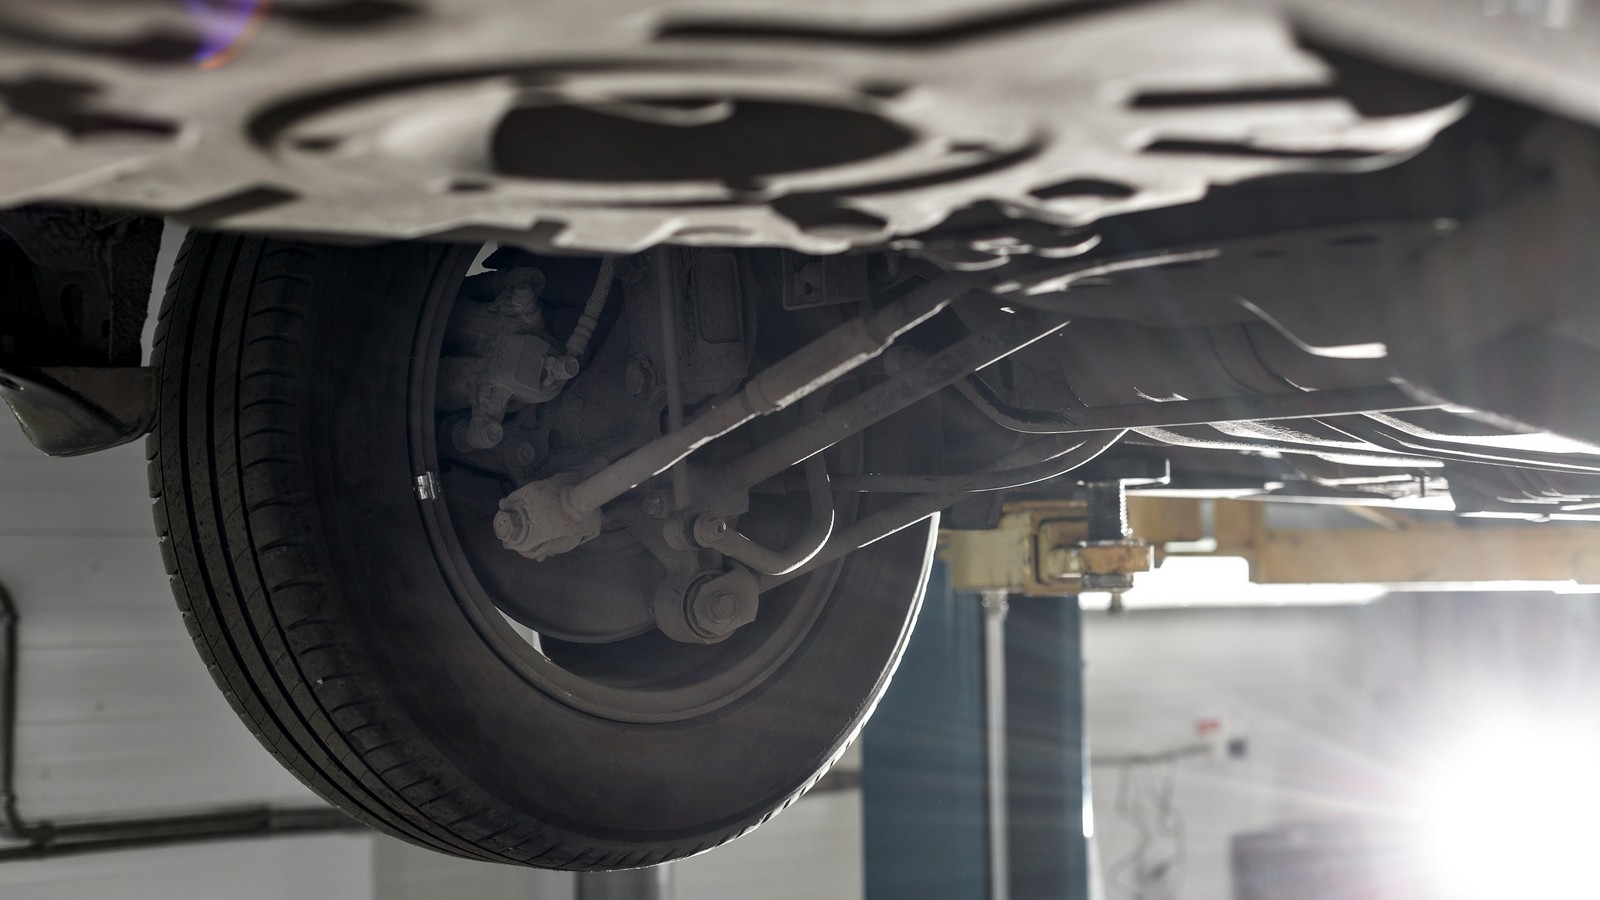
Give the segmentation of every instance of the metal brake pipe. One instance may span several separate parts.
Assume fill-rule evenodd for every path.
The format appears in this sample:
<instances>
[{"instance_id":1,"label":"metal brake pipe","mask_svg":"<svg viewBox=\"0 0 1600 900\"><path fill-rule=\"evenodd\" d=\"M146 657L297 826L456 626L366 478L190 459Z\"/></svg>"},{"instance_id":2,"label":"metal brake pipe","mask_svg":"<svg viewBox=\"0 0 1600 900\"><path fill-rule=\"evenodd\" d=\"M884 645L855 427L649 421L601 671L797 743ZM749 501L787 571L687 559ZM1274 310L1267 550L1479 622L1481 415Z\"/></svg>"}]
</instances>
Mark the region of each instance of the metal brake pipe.
<instances>
[{"instance_id":1,"label":"metal brake pipe","mask_svg":"<svg viewBox=\"0 0 1600 900\"><path fill-rule=\"evenodd\" d=\"M1231 397L1211 399L1150 402L1057 411L1024 409L1004 403L989 386L976 379L963 379L954 386L991 420L1012 431L1031 434L1080 434L1100 431L1176 427L1234 422L1284 420L1367 413L1435 409L1442 404L1420 399L1393 385Z\"/></svg>"},{"instance_id":2,"label":"metal brake pipe","mask_svg":"<svg viewBox=\"0 0 1600 900\"><path fill-rule=\"evenodd\" d=\"M1060 428L1072 426L1071 422L1061 411L1029 409L1009 404L976 372L954 383L953 387L975 407L993 422L1007 429L1021 433L1061 433Z\"/></svg>"},{"instance_id":3,"label":"metal brake pipe","mask_svg":"<svg viewBox=\"0 0 1600 900\"><path fill-rule=\"evenodd\" d=\"M1448 442L1405 431L1393 424L1369 416L1356 419L1340 419L1323 423L1328 427L1375 446L1408 454L1415 454L1448 462L1464 462L1543 471L1584 473L1589 474L1600 472L1600 466L1571 461L1554 454L1532 451L1519 453L1491 448L1486 450L1474 448L1469 445L1450 446Z\"/></svg>"},{"instance_id":4,"label":"metal brake pipe","mask_svg":"<svg viewBox=\"0 0 1600 900\"><path fill-rule=\"evenodd\" d=\"M854 492L963 494L998 491L1028 486L1063 475L1062 462L1056 457L1037 463L999 471L954 475L896 474L839 476L834 485L837 490ZM1075 444L1061 446L1057 456L1065 455L1083 445L1081 441Z\"/></svg>"},{"instance_id":5,"label":"metal brake pipe","mask_svg":"<svg viewBox=\"0 0 1600 900\"><path fill-rule=\"evenodd\" d=\"M1025 310L986 330L970 335L938 353L929 355L895 375L724 466L719 480L730 489L745 490L772 477L810 456L940 390L968 375L1062 329L1069 321L1064 315Z\"/></svg>"},{"instance_id":6,"label":"metal brake pipe","mask_svg":"<svg viewBox=\"0 0 1600 900\"><path fill-rule=\"evenodd\" d=\"M825 548L803 566L783 575L764 575L759 580L760 590L769 590L917 523L964 499L966 492L946 492L912 496L884 510L871 514L836 532ZM1013 452L987 468L996 472L1016 469L1037 464L1042 458L1049 459L1058 469L1053 477L1065 474L1090 462L1120 440L1125 431L1088 436L1075 446L1065 444L1063 438L1049 438Z\"/></svg>"},{"instance_id":7,"label":"metal brake pipe","mask_svg":"<svg viewBox=\"0 0 1600 900\"><path fill-rule=\"evenodd\" d=\"M799 568L807 563L825 548L833 532L835 517L833 491L822 454L816 454L805 461L804 468L809 490L810 520L806 531L786 549L777 552L761 546L735 530L730 530L711 546L715 549L758 572L767 575L782 575Z\"/></svg>"},{"instance_id":8,"label":"metal brake pipe","mask_svg":"<svg viewBox=\"0 0 1600 900\"><path fill-rule=\"evenodd\" d=\"M881 353L899 336L940 312L955 299L983 282L974 276L953 276L918 288L877 311L845 323L751 378L742 390L729 399L712 405L682 428L663 435L638 448L566 491L562 501L569 510L581 514L593 511L676 464L702 446L753 419L787 407Z\"/></svg>"}]
</instances>

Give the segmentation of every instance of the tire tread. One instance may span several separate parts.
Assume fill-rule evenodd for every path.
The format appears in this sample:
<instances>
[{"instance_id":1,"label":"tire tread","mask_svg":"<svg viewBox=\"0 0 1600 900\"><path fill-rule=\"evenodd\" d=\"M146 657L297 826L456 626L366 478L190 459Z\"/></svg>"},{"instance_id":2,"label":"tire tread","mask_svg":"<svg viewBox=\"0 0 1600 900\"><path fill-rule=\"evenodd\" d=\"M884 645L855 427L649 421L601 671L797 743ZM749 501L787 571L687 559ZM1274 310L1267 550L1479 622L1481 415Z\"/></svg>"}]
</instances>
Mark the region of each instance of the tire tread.
<instances>
[{"instance_id":1,"label":"tire tread","mask_svg":"<svg viewBox=\"0 0 1600 900\"><path fill-rule=\"evenodd\" d=\"M157 367L160 413L147 443L148 477L163 564L184 621L215 683L261 744L320 797L374 828L429 849L472 859L574 870L644 866L703 852L750 831L793 803L824 774L848 744L775 807L732 828L647 847L587 841L511 808L466 778L436 751L391 697L336 593L336 581L322 556L329 551L314 529L315 495L303 442L312 431L310 304L336 249L257 238L191 233L178 256L156 324L152 363Z\"/></svg>"}]
</instances>

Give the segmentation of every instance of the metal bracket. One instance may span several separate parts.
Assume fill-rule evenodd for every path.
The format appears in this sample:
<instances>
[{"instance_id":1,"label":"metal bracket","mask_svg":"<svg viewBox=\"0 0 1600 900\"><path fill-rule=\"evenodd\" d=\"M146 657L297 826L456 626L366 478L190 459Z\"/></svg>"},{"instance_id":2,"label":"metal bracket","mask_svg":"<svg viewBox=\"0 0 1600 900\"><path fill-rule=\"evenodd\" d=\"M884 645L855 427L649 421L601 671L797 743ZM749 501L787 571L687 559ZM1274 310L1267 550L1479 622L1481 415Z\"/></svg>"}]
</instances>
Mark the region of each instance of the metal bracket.
<instances>
[{"instance_id":1,"label":"metal bracket","mask_svg":"<svg viewBox=\"0 0 1600 900\"><path fill-rule=\"evenodd\" d=\"M1204 526L1200 501L1136 496L1128 497L1128 524L1134 537L1121 547L1104 550L1084 546L1089 533L1088 505L1081 499L1028 500L1005 504L998 528L986 531L941 531L938 551L948 565L953 588L963 591L1002 590L1029 596L1057 596L1081 591L1081 576L1086 573L1134 573L1152 570L1165 555L1166 544L1191 544L1204 538Z\"/></svg>"},{"instance_id":2,"label":"metal bracket","mask_svg":"<svg viewBox=\"0 0 1600 900\"><path fill-rule=\"evenodd\" d=\"M126 444L146 434L154 424L156 412L155 373L150 367L100 368L60 367L0 369L0 395L11 409L30 442L46 454L57 457L77 456Z\"/></svg>"}]
</instances>

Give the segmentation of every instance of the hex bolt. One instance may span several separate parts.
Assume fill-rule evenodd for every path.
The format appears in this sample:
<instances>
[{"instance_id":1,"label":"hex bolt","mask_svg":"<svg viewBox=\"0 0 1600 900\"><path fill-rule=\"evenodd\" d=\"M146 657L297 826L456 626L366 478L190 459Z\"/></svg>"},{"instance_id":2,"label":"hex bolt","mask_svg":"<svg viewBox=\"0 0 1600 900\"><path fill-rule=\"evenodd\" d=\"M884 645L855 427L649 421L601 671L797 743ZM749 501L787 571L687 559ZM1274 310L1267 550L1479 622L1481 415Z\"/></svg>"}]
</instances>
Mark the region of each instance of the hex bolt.
<instances>
[{"instance_id":1,"label":"hex bolt","mask_svg":"<svg viewBox=\"0 0 1600 900\"><path fill-rule=\"evenodd\" d=\"M693 525L693 536L695 541L702 546L710 546L716 543L728 532L729 526L725 519L710 515L702 515L697 518Z\"/></svg>"},{"instance_id":2,"label":"hex bolt","mask_svg":"<svg viewBox=\"0 0 1600 900\"><path fill-rule=\"evenodd\" d=\"M689 625L696 632L708 639L721 640L755 619L756 598L753 594L747 599L732 590L718 588L712 585L697 591L688 606Z\"/></svg>"},{"instance_id":3,"label":"hex bolt","mask_svg":"<svg viewBox=\"0 0 1600 900\"><path fill-rule=\"evenodd\" d=\"M737 615L739 605L738 598L728 591L699 591L692 602L689 611L691 627L708 637L722 637L732 632L736 626L732 625Z\"/></svg>"},{"instance_id":4,"label":"hex bolt","mask_svg":"<svg viewBox=\"0 0 1600 900\"><path fill-rule=\"evenodd\" d=\"M666 511L666 500L660 493L653 492L645 494L640 504L645 514L654 517L659 517L664 515Z\"/></svg>"},{"instance_id":5,"label":"hex bolt","mask_svg":"<svg viewBox=\"0 0 1600 900\"><path fill-rule=\"evenodd\" d=\"M711 570L673 575L659 583L652 605L657 627L669 638L677 642L695 644L714 644L726 639L736 631L755 620L759 611L760 588L755 575L748 569L735 564L728 571L720 573Z\"/></svg>"},{"instance_id":6,"label":"hex bolt","mask_svg":"<svg viewBox=\"0 0 1600 900\"><path fill-rule=\"evenodd\" d=\"M1121 541L1129 536L1125 485L1121 480L1086 481L1084 485L1087 505L1087 540L1091 542L1102 541Z\"/></svg>"},{"instance_id":7,"label":"hex bolt","mask_svg":"<svg viewBox=\"0 0 1600 900\"><path fill-rule=\"evenodd\" d=\"M697 601L699 614L702 621L714 624L724 624L732 620L738 612L739 603L737 597L729 591L719 591L702 602Z\"/></svg>"}]
</instances>

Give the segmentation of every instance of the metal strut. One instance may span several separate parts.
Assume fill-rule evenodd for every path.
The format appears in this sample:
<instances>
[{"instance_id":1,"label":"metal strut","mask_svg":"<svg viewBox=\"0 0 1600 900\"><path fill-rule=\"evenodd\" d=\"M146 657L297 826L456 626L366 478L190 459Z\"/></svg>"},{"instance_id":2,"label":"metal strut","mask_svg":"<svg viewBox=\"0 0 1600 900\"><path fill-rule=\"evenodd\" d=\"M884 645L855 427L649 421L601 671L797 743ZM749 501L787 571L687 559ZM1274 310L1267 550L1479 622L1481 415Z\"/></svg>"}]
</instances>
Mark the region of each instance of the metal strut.
<instances>
[{"instance_id":1,"label":"metal strut","mask_svg":"<svg viewBox=\"0 0 1600 900\"><path fill-rule=\"evenodd\" d=\"M933 316L978 283L974 278L954 277L924 286L870 315L848 322L751 378L744 388L728 400L714 404L683 427L643 445L565 492L565 504L571 512L581 513L596 510L693 453L698 448L757 417L785 408L883 352L898 336Z\"/></svg>"},{"instance_id":2,"label":"metal strut","mask_svg":"<svg viewBox=\"0 0 1600 900\"><path fill-rule=\"evenodd\" d=\"M736 395L713 404L689 422L641 446L585 479L577 473L565 473L520 487L501 501L494 531L506 547L535 560L566 551L601 533L601 507L678 463L699 448L757 417L786 408L836 381L841 376L883 352L896 338L943 310L957 298L994 279L991 274L952 276L916 289L876 311L839 326L797 352L752 377ZM846 425L842 431L783 463L774 473L873 423L971 370L970 361L963 370L943 372L938 382L919 392L891 397L881 391L865 393L888 405ZM1028 342L1025 338L988 354L991 361ZM1045 316L1057 329L1066 320ZM1028 313L1030 322L1045 314ZM826 413L819 421L833 422Z\"/></svg>"},{"instance_id":3,"label":"metal strut","mask_svg":"<svg viewBox=\"0 0 1600 900\"><path fill-rule=\"evenodd\" d=\"M725 466L721 475L724 486L742 491L789 469L793 465L965 377L968 373L985 367L1061 330L1070 320L1059 314L1024 311L989 329L972 334L940 352L927 356L888 380L874 386Z\"/></svg>"}]
</instances>

